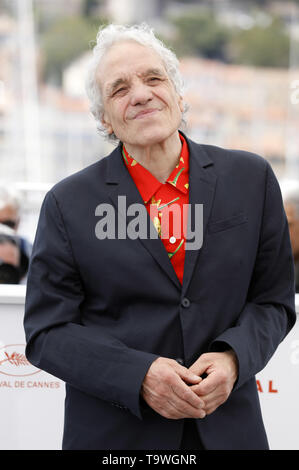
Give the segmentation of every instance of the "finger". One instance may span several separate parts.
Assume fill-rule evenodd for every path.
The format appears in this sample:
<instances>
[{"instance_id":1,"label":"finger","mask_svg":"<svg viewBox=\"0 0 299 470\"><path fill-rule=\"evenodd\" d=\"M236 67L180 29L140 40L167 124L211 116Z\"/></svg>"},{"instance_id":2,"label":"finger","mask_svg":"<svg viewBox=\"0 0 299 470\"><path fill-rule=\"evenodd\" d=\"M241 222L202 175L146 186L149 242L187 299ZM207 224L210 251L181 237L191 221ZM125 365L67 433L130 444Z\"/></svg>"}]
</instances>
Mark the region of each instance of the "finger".
<instances>
[{"instance_id":1,"label":"finger","mask_svg":"<svg viewBox=\"0 0 299 470\"><path fill-rule=\"evenodd\" d=\"M223 393L217 393L217 390L212 393L206 396L205 397L204 402L205 400L205 404L204 411L206 412L206 416L212 413L221 405L226 401L226 398Z\"/></svg>"},{"instance_id":2,"label":"finger","mask_svg":"<svg viewBox=\"0 0 299 470\"><path fill-rule=\"evenodd\" d=\"M205 412L203 409L204 404L203 400L190 390L190 387L186 386L183 381L178 387L175 385L171 386L171 391L168 398L168 402L175 408L180 415L181 418L186 417L201 418L205 416ZM183 384L183 387L179 386Z\"/></svg>"},{"instance_id":3,"label":"finger","mask_svg":"<svg viewBox=\"0 0 299 470\"><path fill-rule=\"evenodd\" d=\"M187 403L193 407L198 408L203 407L204 404L202 399L193 391L191 390L190 386L186 385L178 376L176 381L174 378L172 385L170 383L171 389L176 396L177 397L182 401Z\"/></svg>"},{"instance_id":4,"label":"finger","mask_svg":"<svg viewBox=\"0 0 299 470\"><path fill-rule=\"evenodd\" d=\"M191 388L196 387L194 391L202 397L212 393L213 392L221 385L222 385L222 381L220 381L219 376L215 373L210 373L209 375L198 384L197 384Z\"/></svg>"},{"instance_id":5,"label":"finger","mask_svg":"<svg viewBox=\"0 0 299 470\"><path fill-rule=\"evenodd\" d=\"M185 413L185 416L194 415L202 408L204 404L203 400L192 391L191 391L189 386L173 371L172 372L164 386L154 388L148 387L146 383L143 384L143 397L151 407L157 410L157 407L165 407L165 403L168 402L175 404L176 408ZM199 418L203 415L199 414Z\"/></svg>"},{"instance_id":6,"label":"finger","mask_svg":"<svg viewBox=\"0 0 299 470\"><path fill-rule=\"evenodd\" d=\"M183 413L185 417L202 417L202 413L204 410L204 403L202 399L200 399L200 401L198 405L194 406L187 401L174 394L175 395L171 396L169 400L177 409L178 410Z\"/></svg>"},{"instance_id":7,"label":"finger","mask_svg":"<svg viewBox=\"0 0 299 470\"><path fill-rule=\"evenodd\" d=\"M170 408L169 408L171 412L176 418L177 419L190 418L203 418L207 415L206 414L205 410L202 408L196 408L190 405L182 400L178 399L175 399L177 400L171 402L170 400L168 403Z\"/></svg>"},{"instance_id":8,"label":"finger","mask_svg":"<svg viewBox=\"0 0 299 470\"><path fill-rule=\"evenodd\" d=\"M170 390L167 397L162 398L154 394L150 391L145 389L145 393L144 397L149 405L158 413L167 418L174 419L180 419L188 417L193 418L201 418L205 417L205 411L201 408L197 408L190 405L186 402L178 397L175 393Z\"/></svg>"},{"instance_id":9,"label":"finger","mask_svg":"<svg viewBox=\"0 0 299 470\"><path fill-rule=\"evenodd\" d=\"M200 397L204 400L204 405L203 409L207 415L211 414L216 408L222 404L225 400L222 399L221 394L219 397L215 389L211 394L203 396Z\"/></svg>"},{"instance_id":10,"label":"finger","mask_svg":"<svg viewBox=\"0 0 299 470\"><path fill-rule=\"evenodd\" d=\"M181 378L187 383L199 383L202 379L199 375L182 366L177 369L176 370L176 371Z\"/></svg>"},{"instance_id":11,"label":"finger","mask_svg":"<svg viewBox=\"0 0 299 470\"><path fill-rule=\"evenodd\" d=\"M203 409L190 412L190 413L177 408L173 403L168 403L163 406L164 407L159 407L155 408L155 411L164 417L170 419L181 419L188 418L201 419L205 417L206 415L205 411Z\"/></svg>"},{"instance_id":12,"label":"finger","mask_svg":"<svg viewBox=\"0 0 299 470\"><path fill-rule=\"evenodd\" d=\"M208 355L203 355L193 364L189 367L189 371L196 375L200 376L202 379L205 376L208 370L211 365L211 361L210 361L209 357L205 357Z\"/></svg>"},{"instance_id":13,"label":"finger","mask_svg":"<svg viewBox=\"0 0 299 470\"><path fill-rule=\"evenodd\" d=\"M197 385L191 386L191 388L195 393L199 393L205 404L204 409L207 415L213 412L222 404L226 401L230 393L230 391L226 384L221 381L218 376L217 381L213 380L215 387L211 386L207 387L204 391L203 386L205 381L208 382L208 378L203 380L201 384ZM210 390L206 393L202 393L206 391L206 390Z\"/></svg>"}]
</instances>

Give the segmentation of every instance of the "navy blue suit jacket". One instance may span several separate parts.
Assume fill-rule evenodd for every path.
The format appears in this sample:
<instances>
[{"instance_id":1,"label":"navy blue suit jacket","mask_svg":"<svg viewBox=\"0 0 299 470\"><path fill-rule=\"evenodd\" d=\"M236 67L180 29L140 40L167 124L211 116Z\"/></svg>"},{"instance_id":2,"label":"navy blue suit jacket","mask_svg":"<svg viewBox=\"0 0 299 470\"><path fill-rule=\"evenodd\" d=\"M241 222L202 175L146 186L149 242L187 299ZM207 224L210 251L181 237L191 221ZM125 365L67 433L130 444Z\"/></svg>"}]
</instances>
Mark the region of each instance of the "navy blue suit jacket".
<instances>
[{"instance_id":1,"label":"navy blue suit jacket","mask_svg":"<svg viewBox=\"0 0 299 470\"><path fill-rule=\"evenodd\" d=\"M142 399L140 393L141 384L152 362L159 356L182 360L187 368L204 352L233 348L239 360L239 376L229 399L212 414L196 422L205 449L266 449L268 445L261 414L255 376L266 364L295 321L293 263L287 222L283 208L279 186L270 165L261 157L244 151L226 150L214 146L197 144L187 138L190 154L190 204L203 204L203 246L199 249L186 251L183 285L178 280L161 239L98 239L95 234L97 218L94 211L99 204L108 203L117 209L118 195L126 195L126 205L144 202L124 164L119 145L110 155L55 185L47 194L42 206L29 271L24 324L27 338L26 354L31 363L66 382L65 420L63 449L179 449L184 421L166 419L150 408Z\"/></svg>"}]
</instances>

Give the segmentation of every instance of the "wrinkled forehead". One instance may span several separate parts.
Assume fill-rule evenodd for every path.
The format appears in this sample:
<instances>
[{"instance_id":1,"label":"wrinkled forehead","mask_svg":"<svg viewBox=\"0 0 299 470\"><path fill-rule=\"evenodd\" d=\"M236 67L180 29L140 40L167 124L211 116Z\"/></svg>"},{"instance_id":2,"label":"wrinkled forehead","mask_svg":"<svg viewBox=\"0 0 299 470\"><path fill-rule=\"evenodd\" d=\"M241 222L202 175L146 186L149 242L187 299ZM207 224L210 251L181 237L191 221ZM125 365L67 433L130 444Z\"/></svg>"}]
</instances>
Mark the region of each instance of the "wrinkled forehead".
<instances>
[{"instance_id":1,"label":"wrinkled forehead","mask_svg":"<svg viewBox=\"0 0 299 470\"><path fill-rule=\"evenodd\" d=\"M96 73L97 81L102 91L105 91L109 84L119 79L127 79L131 76L136 75L141 75L148 72L149 70L153 70L164 75L168 75L163 61L160 56L152 47L140 44L133 40L118 42L110 46L110 47L103 56Z\"/></svg>"}]
</instances>

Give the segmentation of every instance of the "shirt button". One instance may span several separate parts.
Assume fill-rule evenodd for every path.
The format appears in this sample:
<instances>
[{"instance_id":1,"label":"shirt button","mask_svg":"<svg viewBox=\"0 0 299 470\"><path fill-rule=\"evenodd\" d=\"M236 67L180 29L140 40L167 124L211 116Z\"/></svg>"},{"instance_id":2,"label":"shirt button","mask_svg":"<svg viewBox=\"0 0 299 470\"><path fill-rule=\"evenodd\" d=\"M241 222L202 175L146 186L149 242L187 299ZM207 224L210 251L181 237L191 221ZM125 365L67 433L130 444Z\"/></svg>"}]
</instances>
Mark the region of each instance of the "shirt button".
<instances>
[{"instance_id":1,"label":"shirt button","mask_svg":"<svg viewBox=\"0 0 299 470\"><path fill-rule=\"evenodd\" d=\"M169 240L170 243L173 244L176 242L176 238L173 236L171 236Z\"/></svg>"},{"instance_id":2,"label":"shirt button","mask_svg":"<svg viewBox=\"0 0 299 470\"><path fill-rule=\"evenodd\" d=\"M182 299L181 304L184 308L188 308L190 305L190 301L189 299L185 297L185 298Z\"/></svg>"}]
</instances>

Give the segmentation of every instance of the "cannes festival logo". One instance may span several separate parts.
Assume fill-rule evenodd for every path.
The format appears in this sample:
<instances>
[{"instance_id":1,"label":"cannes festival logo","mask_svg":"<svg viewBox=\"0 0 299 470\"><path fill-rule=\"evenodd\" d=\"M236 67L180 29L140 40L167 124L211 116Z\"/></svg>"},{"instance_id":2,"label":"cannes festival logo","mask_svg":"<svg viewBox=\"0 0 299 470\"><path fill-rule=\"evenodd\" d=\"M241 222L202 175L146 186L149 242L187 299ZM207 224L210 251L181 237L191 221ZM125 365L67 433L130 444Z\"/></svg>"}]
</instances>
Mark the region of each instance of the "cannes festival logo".
<instances>
[{"instance_id":1,"label":"cannes festival logo","mask_svg":"<svg viewBox=\"0 0 299 470\"><path fill-rule=\"evenodd\" d=\"M0 373L7 376L22 377L33 375L39 373L41 370L34 367L27 359L25 355L25 344L11 344L0 347Z\"/></svg>"}]
</instances>

